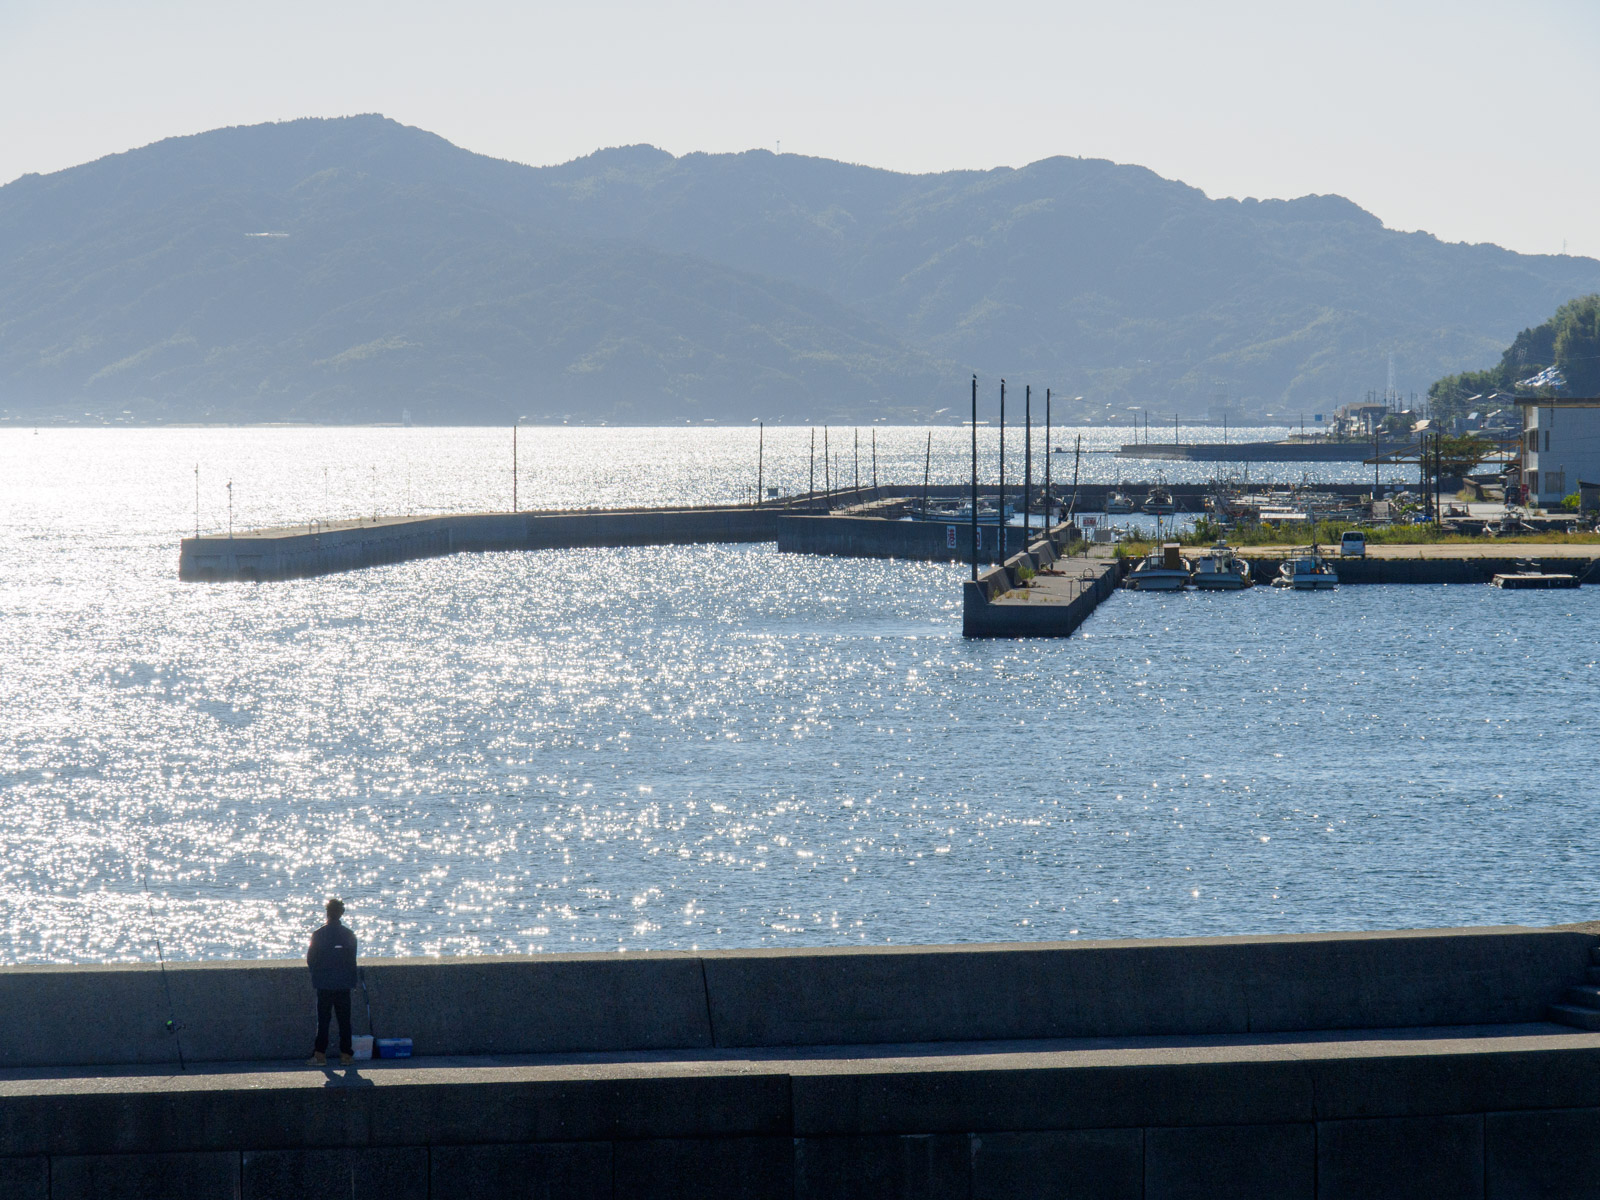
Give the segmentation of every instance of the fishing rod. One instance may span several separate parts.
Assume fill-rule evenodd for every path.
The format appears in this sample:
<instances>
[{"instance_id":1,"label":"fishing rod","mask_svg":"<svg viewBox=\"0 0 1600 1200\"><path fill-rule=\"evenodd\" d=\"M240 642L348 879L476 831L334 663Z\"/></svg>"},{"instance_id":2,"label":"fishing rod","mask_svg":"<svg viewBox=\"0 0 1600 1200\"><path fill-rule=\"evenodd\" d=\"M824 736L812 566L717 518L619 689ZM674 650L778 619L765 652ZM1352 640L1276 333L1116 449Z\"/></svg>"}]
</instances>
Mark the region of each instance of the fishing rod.
<instances>
[{"instance_id":1,"label":"fishing rod","mask_svg":"<svg viewBox=\"0 0 1600 1200\"><path fill-rule=\"evenodd\" d=\"M165 966L163 949L160 937L157 933L154 939L158 954L162 984L169 1016L164 1026L168 1033L174 1036L181 1069L186 1072L186 1064L181 1041L181 1025L176 1019L167 970ZM156 924L153 903L148 877L148 867L145 868L143 879L143 885L153 928Z\"/></svg>"}]
</instances>

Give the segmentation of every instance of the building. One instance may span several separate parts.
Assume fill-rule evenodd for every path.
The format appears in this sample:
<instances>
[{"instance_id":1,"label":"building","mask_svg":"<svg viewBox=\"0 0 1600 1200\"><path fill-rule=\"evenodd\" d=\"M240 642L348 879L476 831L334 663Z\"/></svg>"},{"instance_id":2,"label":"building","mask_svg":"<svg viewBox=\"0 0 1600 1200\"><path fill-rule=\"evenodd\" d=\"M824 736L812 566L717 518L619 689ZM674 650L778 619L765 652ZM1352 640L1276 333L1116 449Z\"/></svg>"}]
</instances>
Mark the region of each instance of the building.
<instances>
[{"instance_id":1,"label":"building","mask_svg":"<svg viewBox=\"0 0 1600 1200\"><path fill-rule=\"evenodd\" d=\"M1578 491L1580 482L1600 481L1600 398L1522 398L1517 399L1522 412L1521 469L1529 506L1548 507L1558 505L1567 496Z\"/></svg>"}]
</instances>

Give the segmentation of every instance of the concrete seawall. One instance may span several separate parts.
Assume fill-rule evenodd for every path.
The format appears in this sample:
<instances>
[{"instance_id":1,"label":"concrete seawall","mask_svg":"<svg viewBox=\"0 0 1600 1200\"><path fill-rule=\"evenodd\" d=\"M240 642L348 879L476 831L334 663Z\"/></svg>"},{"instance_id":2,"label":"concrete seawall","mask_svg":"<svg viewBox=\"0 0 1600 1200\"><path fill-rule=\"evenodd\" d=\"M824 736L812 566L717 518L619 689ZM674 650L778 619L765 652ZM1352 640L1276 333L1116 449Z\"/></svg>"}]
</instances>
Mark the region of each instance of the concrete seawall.
<instances>
[{"instance_id":1,"label":"concrete seawall","mask_svg":"<svg viewBox=\"0 0 1600 1200\"><path fill-rule=\"evenodd\" d=\"M299 962L187 964L168 971L190 1067L18 1067L23 1061L155 1063L174 1051L158 967L14 968L0 973L0 1195L31 1200L170 1195L266 1200L282 1197L781 1197L787 1200L1060 1196L1169 1197L1600 1196L1591 1147L1600 1145L1600 1035L1539 1024L1543 1007L1583 974L1600 939L1585 930L1501 928L1252 938L439 960L371 960L367 967L381 1032L410 1033L422 1055L496 1054L369 1064L349 1073L240 1061L303 1057L310 1029L309 988Z\"/></svg>"},{"instance_id":2,"label":"concrete seawall","mask_svg":"<svg viewBox=\"0 0 1600 1200\"><path fill-rule=\"evenodd\" d=\"M779 552L939 561L971 562L972 532L970 522L910 521L861 516L784 516L777 523L777 541ZM1005 528L1005 549L1001 549L1001 530L993 524L979 524L979 562L998 562L1025 549L1028 532L1019 526Z\"/></svg>"},{"instance_id":3,"label":"concrete seawall","mask_svg":"<svg viewBox=\"0 0 1600 1200\"><path fill-rule=\"evenodd\" d=\"M1600 939L1581 931L1508 928L1411 932L991 945L433 959L368 959L364 967L378 1032L412 1036L421 1055L501 1054L1269 1032L1534 1021L1586 969L1588 948ZM178 1062L178 1036L188 1062L280 1060L305 1054L310 994L302 962L264 961L172 964L165 971L152 964L5 968L0 978L0 1068ZM166 1032L168 987L180 1033Z\"/></svg>"},{"instance_id":4,"label":"concrete seawall","mask_svg":"<svg viewBox=\"0 0 1600 1200\"><path fill-rule=\"evenodd\" d=\"M235 537L183 538L180 550L179 577L185 580L283 580L468 551L774 541L781 509L766 508L615 510L553 513L471 514L416 518L391 518L316 528L305 526L253 532Z\"/></svg>"},{"instance_id":5,"label":"concrete seawall","mask_svg":"<svg viewBox=\"0 0 1600 1200\"><path fill-rule=\"evenodd\" d=\"M1391 584L1438 585L1447 584L1489 584L1495 574L1515 574L1527 561L1540 562L1537 544L1530 544L1525 555L1498 557L1479 556L1377 557L1330 558L1342 585ZM1575 557L1571 554L1543 559L1543 570L1576 574L1588 582L1596 582L1593 559ZM1269 583L1278 573L1282 560L1281 555L1254 555L1246 548L1239 552L1251 562L1253 576L1259 583ZM1600 558L1600 547L1595 547L1596 555Z\"/></svg>"}]
</instances>

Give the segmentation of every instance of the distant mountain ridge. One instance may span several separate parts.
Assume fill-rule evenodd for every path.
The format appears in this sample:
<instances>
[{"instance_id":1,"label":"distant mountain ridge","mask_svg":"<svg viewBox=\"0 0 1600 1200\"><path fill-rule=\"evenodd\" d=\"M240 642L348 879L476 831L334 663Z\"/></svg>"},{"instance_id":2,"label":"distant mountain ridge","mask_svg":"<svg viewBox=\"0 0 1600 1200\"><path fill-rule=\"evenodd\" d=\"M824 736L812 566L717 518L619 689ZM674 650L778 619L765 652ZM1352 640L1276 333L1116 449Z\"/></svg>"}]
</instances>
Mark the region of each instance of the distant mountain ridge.
<instances>
[{"instance_id":1,"label":"distant mountain ridge","mask_svg":"<svg viewBox=\"0 0 1600 1200\"><path fill-rule=\"evenodd\" d=\"M469 153L427 132L368 116L231 128L165 142L0 188L0 415L22 420L128 410L140 420L395 420L406 409L420 422L551 420L919 419L963 401L970 372L1086 396L1086 406L1200 412L1224 395L1234 407L1328 406L1382 385L1389 352L1411 388L1492 359L1513 335L1571 297L1600 289L1600 262L1461 245L1384 229L1377 218L1336 195L1284 201L1216 200L1140 167L1056 157L1022 168L912 175L764 151L676 156L644 145L610 149L555 167L533 168Z\"/></svg>"}]
</instances>

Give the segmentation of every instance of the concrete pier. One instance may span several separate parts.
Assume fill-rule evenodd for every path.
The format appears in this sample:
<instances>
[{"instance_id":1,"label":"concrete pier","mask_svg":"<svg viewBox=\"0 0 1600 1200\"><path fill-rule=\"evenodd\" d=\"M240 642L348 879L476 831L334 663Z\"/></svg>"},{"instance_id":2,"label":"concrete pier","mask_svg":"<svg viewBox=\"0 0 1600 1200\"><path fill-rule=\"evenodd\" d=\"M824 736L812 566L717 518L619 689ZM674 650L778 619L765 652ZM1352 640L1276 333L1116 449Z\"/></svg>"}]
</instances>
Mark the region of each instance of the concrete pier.
<instances>
[{"instance_id":1,"label":"concrete pier","mask_svg":"<svg viewBox=\"0 0 1600 1200\"><path fill-rule=\"evenodd\" d=\"M1549 571L1575 574L1584 583L1600 583L1600 544L1520 543L1500 540L1479 545L1458 544L1370 545L1364 557L1343 558L1335 552L1328 554L1342 585L1385 584L1489 584L1496 574L1516 573L1520 564L1531 562ZM1253 578L1259 583L1271 583L1290 547L1242 547L1236 552L1250 561Z\"/></svg>"},{"instance_id":2,"label":"concrete pier","mask_svg":"<svg viewBox=\"0 0 1600 1200\"><path fill-rule=\"evenodd\" d=\"M319 1071L299 1066L310 1032L310 991L300 962L190 964L169 969L179 1033L164 1032L167 1010L157 967L15 968L0 974L0 1195L45 1200L132 1196L630 1197L949 1198L1087 1195L1169 1200L1181 1197L1600 1196L1600 1035L1543 1023L1545 1008L1582 977L1600 940L1589 927L1476 929L1244 938L443 960L371 960L367 966L380 1032L413 1034L422 1058ZM183 1037L190 1068L176 1069L176 1038Z\"/></svg>"},{"instance_id":3,"label":"concrete pier","mask_svg":"<svg viewBox=\"0 0 1600 1200\"><path fill-rule=\"evenodd\" d=\"M1061 526L1000 566L984 572L963 584L963 635L968 638L1069 637L1116 588L1125 567L1106 547L1067 557L1058 556L1074 542L1072 527Z\"/></svg>"},{"instance_id":4,"label":"concrete pier","mask_svg":"<svg viewBox=\"0 0 1600 1200\"><path fill-rule=\"evenodd\" d=\"M180 549L179 578L186 580L279 580L332 573L459 552L474 551L774 541L782 508L775 507L607 510L531 513L493 513L422 517L383 517L372 520L258 530L236 535L183 538Z\"/></svg>"}]
</instances>

